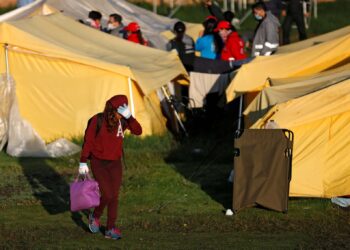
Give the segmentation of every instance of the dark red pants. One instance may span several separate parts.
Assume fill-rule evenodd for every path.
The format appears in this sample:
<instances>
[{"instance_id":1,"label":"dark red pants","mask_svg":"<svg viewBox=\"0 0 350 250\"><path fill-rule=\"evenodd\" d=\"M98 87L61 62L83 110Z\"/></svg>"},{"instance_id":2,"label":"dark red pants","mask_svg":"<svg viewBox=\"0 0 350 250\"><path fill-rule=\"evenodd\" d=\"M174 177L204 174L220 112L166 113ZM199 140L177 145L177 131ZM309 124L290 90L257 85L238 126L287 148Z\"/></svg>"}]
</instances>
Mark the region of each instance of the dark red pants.
<instances>
[{"instance_id":1,"label":"dark red pants","mask_svg":"<svg viewBox=\"0 0 350 250\"><path fill-rule=\"evenodd\" d=\"M91 162L91 166L94 177L97 182L98 182L100 191L101 192L100 205L94 209L94 218L99 218L102 216L104 208L107 206L107 229L115 228L115 223L117 219L118 201L119 192L121 184L122 178L122 167L121 160L110 161L98 159L92 156Z\"/></svg>"}]
</instances>

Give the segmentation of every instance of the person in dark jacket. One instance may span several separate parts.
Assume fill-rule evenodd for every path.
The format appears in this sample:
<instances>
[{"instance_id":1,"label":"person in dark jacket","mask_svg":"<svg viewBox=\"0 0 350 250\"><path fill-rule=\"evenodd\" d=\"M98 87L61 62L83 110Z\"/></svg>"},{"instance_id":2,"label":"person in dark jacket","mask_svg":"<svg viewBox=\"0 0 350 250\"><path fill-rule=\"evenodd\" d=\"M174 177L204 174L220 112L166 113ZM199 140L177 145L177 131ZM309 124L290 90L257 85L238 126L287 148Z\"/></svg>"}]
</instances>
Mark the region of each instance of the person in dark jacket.
<instances>
[{"instance_id":1,"label":"person in dark jacket","mask_svg":"<svg viewBox=\"0 0 350 250\"><path fill-rule=\"evenodd\" d=\"M106 238L118 239L121 238L121 232L116 226L119 190L121 185L122 175L122 165L121 160L124 135L124 130L129 129L133 135L141 135L142 129L139 123L132 115L128 107L128 98L124 95L116 95L107 101L105 107L104 112L96 115L90 119L85 133L83 146L81 154L79 169L79 174L86 174L90 171L87 165L87 161L90 160L92 172L95 178L98 183L101 194L100 203L89 216L89 228L92 233L98 233L100 230L100 219L104 209L107 207L107 225L105 233Z\"/></svg>"},{"instance_id":2,"label":"person in dark jacket","mask_svg":"<svg viewBox=\"0 0 350 250\"><path fill-rule=\"evenodd\" d=\"M205 3L205 4L212 16L216 17L218 21L225 21L229 22L232 26L233 27L238 27L240 22L239 19L236 18L235 13L229 10L223 11L221 10L220 6L219 6L211 1L212 0L206 0Z\"/></svg>"},{"instance_id":3,"label":"person in dark jacket","mask_svg":"<svg viewBox=\"0 0 350 250\"><path fill-rule=\"evenodd\" d=\"M167 50L170 51L174 49L176 50L181 61L185 67L188 72L193 70L193 66L195 55L195 44L192 38L189 36L185 34L186 30L186 27L184 23L180 21L179 21L174 24L174 28L173 29L176 37L169 41L167 45Z\"/></svg>"},{"instance_id":4,"label":"person in dark jacket","mask_svg":"<svg viewBox=\"0 0 350 250\"><path fill-rule=\"evenodd\" d=\"M282 10L282 0L264 0L264 2L267 8L276 18L280 19Z\"/></svg>"},{"instance_id":5,"label":"person in dark jacket","mask_svg":"<svg viewBox=\"0 0 350 250\"><path fill-rule=\"evenodd\" d=\"M310 0L283 0L282 3L282 16L285 16L282 27L283 33L283 44L289 44L290 42L290 33L293 22L297 25L297 27L299 35L299 40L305 40L307 37L304 18L303 3L304 2L308 3L307 2ZM309 15L308 11L305 15L307 16Z\"/></svg>"}]
</instances>

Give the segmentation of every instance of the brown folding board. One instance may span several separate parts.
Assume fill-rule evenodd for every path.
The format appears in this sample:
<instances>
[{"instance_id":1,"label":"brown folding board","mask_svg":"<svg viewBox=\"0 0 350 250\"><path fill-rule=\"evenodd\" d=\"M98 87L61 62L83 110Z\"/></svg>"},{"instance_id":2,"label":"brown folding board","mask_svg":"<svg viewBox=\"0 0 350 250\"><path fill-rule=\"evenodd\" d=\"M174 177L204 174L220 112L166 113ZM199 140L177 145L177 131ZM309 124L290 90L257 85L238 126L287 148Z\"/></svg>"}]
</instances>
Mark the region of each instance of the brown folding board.
<instances>
[{"instance_id":1,"label":"brown folding board","mask_svg":"<svg viewBox=\"0 0 350 250\"><path fill-rule=\"evenodd\" d=\"M234 159L233 204L233 211L237 212L243 208L259 205L266 208L282 212L287 212L288 208L289 186L291 176L293 137L292 131L281 129L246 129L240 131L238 138L235 139L234 144L236 155Z\"/></svg>"}]
</instances>

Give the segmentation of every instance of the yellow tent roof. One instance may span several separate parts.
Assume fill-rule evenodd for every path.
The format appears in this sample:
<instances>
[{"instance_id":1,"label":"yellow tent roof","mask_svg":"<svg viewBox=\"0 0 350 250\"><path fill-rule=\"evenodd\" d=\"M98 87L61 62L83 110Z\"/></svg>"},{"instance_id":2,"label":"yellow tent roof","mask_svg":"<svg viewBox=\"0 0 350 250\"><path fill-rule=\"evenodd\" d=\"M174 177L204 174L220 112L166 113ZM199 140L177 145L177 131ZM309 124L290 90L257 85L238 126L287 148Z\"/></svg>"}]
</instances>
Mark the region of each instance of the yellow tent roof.
<instances>
[{"instance_id":1,"label":"yellow tent roof","mask_svg":"<svg viewBox=\"0 0 350 250\"><path fill-rule=\"evenodd\" d=\"M271 78L285 78L289 77L310 75L331 68L337 64L349 59L350 55L350 34L345 35L345 36L308 48L299 51L266 57L258 57L251 62L242 66L226 90L227 102L232 101L238 94L248 92L258 91L267 85L266 79Z\"/></svg>"},{"instance_id":2,"label":"yellow tent roof","mask_svg":"<svg viewBox=\"0 0 350 250\"><path fill-rule=\"evenodd\" d=\"M277 52L275 54L288 53L300 50L325 42L341 37L350 33L350 25L343 28L314 37L301 41L297 42L287 45L279 47Z\"/></svg>"},{"instance_id":3,"label":"yellow tent roof","mask_svg":"<svg viewBox=\"0 0 350 250\"><path fill-rule=\"evenodd\" d=\"M150 48L108 35L81 24L70 18L58 13L46 16L38 16L18 21L14 21L0 24L0 43L4 44L7 43L13 48L17 47L45 55L45 56L65 59L105 69L131 78L137 82L139 86L145 94L149 94L153 90L159 88L181 74L187 74L176 54L170 53L155 49Z\"/></svg>"},{"instance_id":4,"label":"yellow tent roof","mask_svg":"<svg viewBox=\"0 0 350 250\"><path fill-rule=\"evenodd\" d=\"M0 44L8 44L8 60L9 70L16 83L16 94L21 116L30 123L38 134L47 141L61 137L69 138L83 133L89 117L103 110L106 100L117 94L124 94L128 96L130 105L143 128L143 135L158 134L165 131L165 122L155 90L185 71L177 55L167 52L146 47L108 35L93 29L60 14L54 14L49 16L36 16L31 18L0 24ZM5 72L7 65L3 62L0 66L0 72ZM5 53L0 53L0 61L6 62Z\"/></svg>"},{"instance_id":5,"label":"yellow tent roof","mask_svg":"<svg viewBox=\"0 0 350 250\"><path fill-rule=\"evenodd\" d=\"M264 88L255 98L244 111L244 115L249 115L249 118L256 121L257 118L261 118L272 106L311 93L338 83L350 78L350 63L334 69L311 75L300 77L296 77L276 79L268 79L269 83L271 87Z\"/></svg>"},{"instance_id":6,"label":"yellow tent roof","mask_svg":"<svg viewBox=\"0 0 350 250\"><path fill-rule=\"evenodd\" d=\"M261 128L264 124L266 120L273 120L282 128L286 128L292 130L295 136L294 144L292 177L290 191L291 196L329 197L346 195L350 195L350 139L349 135L350 127L350 80L346 80L342 82L327 88L299 98L277 105L268 112L265 116L252 126L252 128Z\"/></svg>"}]
</instances>

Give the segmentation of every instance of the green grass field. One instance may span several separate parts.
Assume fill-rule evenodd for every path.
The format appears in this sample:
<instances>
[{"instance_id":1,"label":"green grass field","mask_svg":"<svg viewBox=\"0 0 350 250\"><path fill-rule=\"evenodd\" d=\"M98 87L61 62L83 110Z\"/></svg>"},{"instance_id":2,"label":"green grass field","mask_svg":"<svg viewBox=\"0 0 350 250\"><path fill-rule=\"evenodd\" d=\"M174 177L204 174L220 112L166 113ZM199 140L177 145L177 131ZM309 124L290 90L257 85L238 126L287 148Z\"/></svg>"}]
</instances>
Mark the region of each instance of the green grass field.
<instances>
[{"instance_id":1,"label":"green grass field","mask_svg":"<svg viewBox=\"0 0 350 250\"><path fill-rule=\"evenodd\" d=\"M155 136L143 138L127 137L125 141L126 166L124 171L120 202L118 225L122 230L124 238L118 241L106 240L102 234L93 235L88 232L86 213L70 213L69 208L69 184L76 177L80 155L75 155L56 159L36 158L13 158L0 151L0 249L348 249L350 244L350 212L332 206L329 199L291 198L289 202L289 210L287 215L259 208L248 208L231 217L224 216L223 210L231 201L229 187L226 181L232 165L233 124L231 112L224 112L214 118L192 128L190 138L177 141L169 134L159 137ZM319 19L313 21L309 34L320 34L349 24L347 7L349 2L339 0L335 3L319 4ZM200 21L207 14L203 8L196 6L182 9L176 16L189 21ZM254 23L251 19L244 28L248 30ZM215 122L220 117L221 123ZM80 144L82 139L75 139Z\"/></svg>"},{"instance_id":2,"label":"green grass field","mask_svg":"<svg viewBox=\"0 0 350 250\"><path fill-rule=\"evenodd\" d=\"M224 205L231 202L229 187L226 182L227 176L232 166L232 137L228 135L232 129L231 122L217 130L217 124L208 122L203 129L181 143L174 140L171 135L147 137L143 139L127 137L125 143L126 165L120 199L120 207L118 225L123 231L124 238L119 241L105 240L102 234L93 235L88 232L86 214L69 212L69 183L76 177L79 155L54 159L14 158L2 152L0 158L0 249L180 249L339 249L348 247L350 231L350 212L332 206L328 199L307 199L291 198L289 204L289 213L283 214L259 208L248 208L231 217L224 216ZM206 136L202 136L204 129L212 132ZM198 154L194 148L202 150Z\"/></svg>"},{"instance_id":3,"label":"green grass field","mask_svg":"<svg viewBox=\"0 0 350 250\"><path fill-rule=\"evenodd\" d=\"M350 0L338 0L335 2L318 3L318 19L312 18L311 20L310 27L307 31L308 36L311 37L316 35L325 33L345 26L350 25L349 13L350 7ZM174 16L174 18L190 22L201 23L209 13L207 9L201 4L197 4L199 5L183 6L178 10ZM252 15L246 19L239 31L241 35L248 31L254 31L255 27L257 23L252 16ZM165 5L162 5L157 8L158 13L164 15L168 15L171 11L169 7ZM291 37L291 41L298 41L297 30L296 28L292 30ZM238 18L242 18L250 10L248 5L248 9L236 14ZM138 3L139 6L152 10L152 5L144 3ZM281 24L283 21L281 19Z\"/></svg>"}]
</instances>

